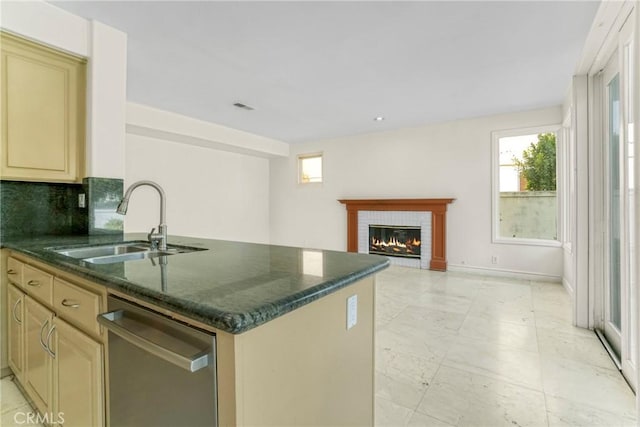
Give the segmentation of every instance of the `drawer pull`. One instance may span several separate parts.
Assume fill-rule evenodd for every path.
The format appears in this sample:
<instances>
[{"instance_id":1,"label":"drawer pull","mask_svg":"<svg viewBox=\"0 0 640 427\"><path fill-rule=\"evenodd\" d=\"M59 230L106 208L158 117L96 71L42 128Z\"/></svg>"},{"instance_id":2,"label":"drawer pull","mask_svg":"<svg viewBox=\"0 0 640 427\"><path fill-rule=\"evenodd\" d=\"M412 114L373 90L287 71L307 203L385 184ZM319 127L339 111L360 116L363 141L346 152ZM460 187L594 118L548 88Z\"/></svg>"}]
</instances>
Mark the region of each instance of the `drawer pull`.
<instances>
[{"instance_id":1,"label":"drawer pull","mask_svg":"<svg viewBox=\"0 0 640 427\"><path fill-rule=\"evenodd\" d=\"M72 302L70 300L64 299L63 299L61 303L62 306L72 308L79 308L81 304Z\"/></svg>"},{"instance_id":2,"label":"drawer pull","mask_svg":"<svg viewBox=\"0 0 640 427\"><path fill-rule=\"evenodd\" d=\"M53 333L56 328L56 325L54 324L49 331L46 338L46 350L52 358L56 359L56 353L51 350L51 338Z\"/></svg>"},{"instance_id":3,"label":"drawer pull","mask_svg":"<svg viewBox=\"0 0 640 427\"><path fill-rule=\"evenodd\" d=\"M12 312L14 320L19 324L22 324L22 320L17 317L16 312L17 306L22 302L22 298L18 299L14 304Z\"/></svg>"},{"instance_id":4,"label":"drawer pull","mask_svg":"<svg viewBox=\"0 0 640 427\"><path fill-rule=\"evenodd\" d=\"M18 273L15 270L11 269L10 268L7 272L8 275L14 275Z\"/></svg>"},{"instance_id":5,"label":"drawer pull","mask_svg":"<svg viewBox=\"0 0 640 427\"><path fill-rule=\"evenodd\" d=\"M42 347L47 353L49 352L44 341L43 337L44 331L49 322L48 318L42 325L40 333L40 343Z\"/></svg>"},{"instance_id":6,"label":"drawer pull","mask_svg":"<svg viewBox=\"0 0 640 427\"><path fill-rule=\"evenodd\" d=\"M39 281L35 280L29 280L27 283L27 285L36 287L40 286L40 285Z\"/></svg>"}]
</instances>

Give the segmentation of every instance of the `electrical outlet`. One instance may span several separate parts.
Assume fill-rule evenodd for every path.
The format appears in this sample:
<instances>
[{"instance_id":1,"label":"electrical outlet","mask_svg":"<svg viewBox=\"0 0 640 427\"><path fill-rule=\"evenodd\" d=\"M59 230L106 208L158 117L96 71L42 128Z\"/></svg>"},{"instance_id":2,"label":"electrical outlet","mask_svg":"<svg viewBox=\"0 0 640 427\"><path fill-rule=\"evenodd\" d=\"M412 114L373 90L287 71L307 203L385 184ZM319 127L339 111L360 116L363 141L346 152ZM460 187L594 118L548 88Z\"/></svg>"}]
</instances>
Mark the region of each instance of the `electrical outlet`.
<instances>
[{"instance_id":1,"label":"electrical outlet","mask_svg":"<svg viewBox=\"0 0 640 427\"><path fill-rule=\"evenodd\" d=\"M347 300L347 331L353 327L357 324L357 295L351 295Z\"/></svg>"},{"instance_id":2,"label":"electrical outlet","mask_svg":"<svg viewBox=\"0 0 640 427\"><path fill-rule=\"evenodd\" d=\"M81 208L85 208L86 206L86 198L84 193L82 193L78 195L78 207Z\"/></svg>"},{"instance_id":3,"label":"electrical outlet","mask_svg":"<svg viewBox=\"0 0 640 427\"><path fill-rule=\"evenodd\" d=\"M495 256L495 255L491 257L491 263L495 265L498 264L498 256Z\"/></svg>"}]
</instances>

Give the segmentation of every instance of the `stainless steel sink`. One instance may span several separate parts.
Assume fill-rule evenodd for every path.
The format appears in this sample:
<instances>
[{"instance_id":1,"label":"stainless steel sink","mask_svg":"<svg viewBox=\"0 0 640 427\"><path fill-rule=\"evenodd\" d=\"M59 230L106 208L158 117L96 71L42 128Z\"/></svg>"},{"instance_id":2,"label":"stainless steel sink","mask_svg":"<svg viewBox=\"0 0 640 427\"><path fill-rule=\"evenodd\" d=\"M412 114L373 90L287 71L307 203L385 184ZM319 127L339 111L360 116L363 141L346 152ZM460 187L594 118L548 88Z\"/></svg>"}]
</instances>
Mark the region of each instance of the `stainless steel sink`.
<instances>
[{"instance_id":1,"label":"stainless steel sink","mask_svg":"<svg viewBox=\"0 0 640 427\"><path fill-rule=\"evenodd\" d=\"M58 254L94 264L107 264L172 255L203 250L202 248L197 248L172 245L168 245L166 250L153 250L148 242L140 241L135 241L109 245L97 245L77 247L73 247L47 248Z\"/></svg>"},{"instance_id":2,"label":"stainless steel sink","mask_svg":"<svg viewBox=\"0 0 640 427\"><path fill-rule=\"evenodd\" d=\"M53 249L56 253L78 259L84 259L97 257L121 255L138 252L149 251L151 247L143 242L134 242L132 243L127 243L103 246L92 246L71 248Z\"/></svg>"},{"instance_id":3,"label":"stainless steel sink","mask_svg":"<svg viewBox=\"0 0 640 427\"><path fill-rule=\"evenodd\" d=\"M162 256L171 255L178 253L174 251L155 251L147 250L149 251L132 252L113 255L100 256L96 257L83 258L82 261L83 261L95 264L106 264L129 261Z\"/></svg>"}]
</instances>

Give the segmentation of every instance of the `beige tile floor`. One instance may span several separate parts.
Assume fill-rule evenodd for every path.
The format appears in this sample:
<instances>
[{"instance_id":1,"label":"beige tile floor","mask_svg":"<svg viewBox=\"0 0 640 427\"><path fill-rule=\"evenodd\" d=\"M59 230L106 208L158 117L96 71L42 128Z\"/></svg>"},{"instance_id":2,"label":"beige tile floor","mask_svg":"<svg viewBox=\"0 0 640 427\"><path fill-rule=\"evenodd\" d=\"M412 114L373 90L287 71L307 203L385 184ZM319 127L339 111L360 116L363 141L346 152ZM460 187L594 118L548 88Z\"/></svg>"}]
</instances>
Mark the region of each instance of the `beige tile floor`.
<instances>
[{"instance_id":1,"label":"beige tile floor","mask_svg":"<svg viewBox=\"0 0 640 427\"><path fill-rule=\"evenodd\" d=\"M571 306L568 295L560 284L435 272L397 267L392 267L379 274L377 284L376 389L376 426L631 426L636 426L635 397L593 332L573 327L571 323Z\"/></svg>"},{"instance_id":2,"label":"beige tile floor","mask_svg":"<svg viewBox=\"0 0 640 427\"><path fill-rule=\"evenodd\" d=\"M36 414L14 383L12 376L3 378L0 382L0 426L5 427L23 426L36 427L42 426L35 421Z\"/></svg>"},{"instance_id":3,"label":"beige tile floor","mask_svg":"<svg viewBox=\"0 0 640 427\"><path fill-rule=\"evenodd\" d=\"M376 426L522 426L636 426L635 397L592 332L570 326L571 308L568 296L560 284L502 279L392 267L379 274L377 285L376 388ZM6 378L0 382L1 427L32 425L20 422L31 408L10 379Z\"/></svg>"}]
</instances>

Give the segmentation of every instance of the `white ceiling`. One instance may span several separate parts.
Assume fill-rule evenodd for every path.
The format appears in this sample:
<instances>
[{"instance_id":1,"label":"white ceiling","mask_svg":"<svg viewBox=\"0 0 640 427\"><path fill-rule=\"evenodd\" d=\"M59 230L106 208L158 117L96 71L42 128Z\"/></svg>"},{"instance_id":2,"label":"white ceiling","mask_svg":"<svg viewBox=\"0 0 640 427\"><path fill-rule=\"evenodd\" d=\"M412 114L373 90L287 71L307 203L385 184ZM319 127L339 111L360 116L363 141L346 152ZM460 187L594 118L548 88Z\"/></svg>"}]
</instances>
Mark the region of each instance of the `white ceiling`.
<instances>
[{"instance_id":1,"label":"white ceiling","mask_svg":"<svg viewBox=\"0 0 640 427\"><path fill-rule=\"evenodd\" d=\"M599 3L595 1L513 1L335 2L290 1L286 2L152 2L148 1L108 2L52 2L77 15L100 21L128 33L128 100L291 143L556 105L562 102ZM256 108L248 112L231 105L237 101ZM375 116L385 116L384 122L373 122Z\"/></svg>"}]
</instances>

